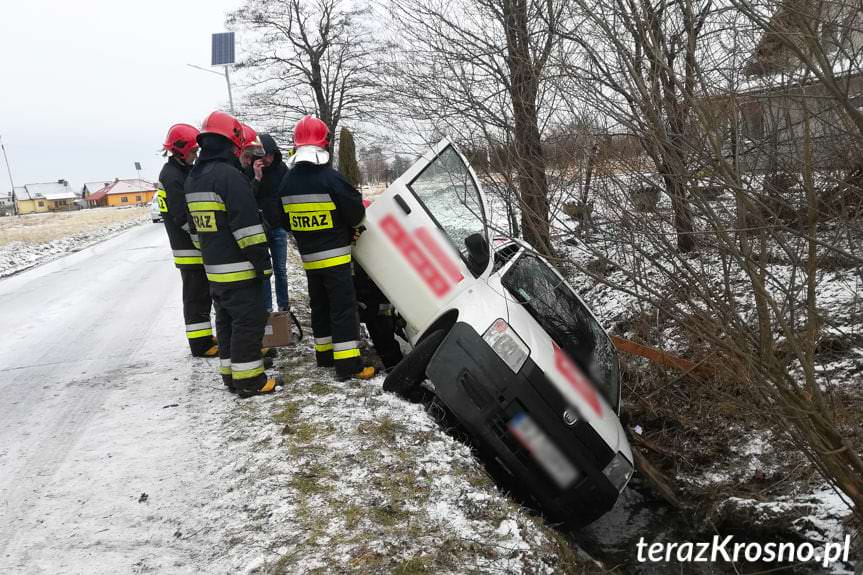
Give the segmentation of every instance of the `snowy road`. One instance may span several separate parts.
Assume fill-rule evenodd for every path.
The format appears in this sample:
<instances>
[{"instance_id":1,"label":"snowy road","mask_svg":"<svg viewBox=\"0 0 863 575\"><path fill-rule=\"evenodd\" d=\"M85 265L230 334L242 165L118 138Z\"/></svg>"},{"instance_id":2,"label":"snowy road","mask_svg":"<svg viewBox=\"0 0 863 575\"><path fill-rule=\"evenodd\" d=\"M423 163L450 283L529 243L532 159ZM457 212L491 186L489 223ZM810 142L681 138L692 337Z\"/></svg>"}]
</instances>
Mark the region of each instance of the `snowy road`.
<instances>
[{"instance_id":1,"label":"snowy road","mask_svg":"<svg viewBox=\"0 0 863 575\"><path fill-rule=\"evenodd\" d=\"M183 532L200 528L190 514L212 487L204 474L213 463L204 440L219 421L189 409L195 372L211 369L201 360L190 360L183 341L179 282L162 226L144 225L74 254L0 282L0 423L0 573L127 572L160 566L175 571L191 570L193 547L184 541Z\"/></svg>"}]
</instances>

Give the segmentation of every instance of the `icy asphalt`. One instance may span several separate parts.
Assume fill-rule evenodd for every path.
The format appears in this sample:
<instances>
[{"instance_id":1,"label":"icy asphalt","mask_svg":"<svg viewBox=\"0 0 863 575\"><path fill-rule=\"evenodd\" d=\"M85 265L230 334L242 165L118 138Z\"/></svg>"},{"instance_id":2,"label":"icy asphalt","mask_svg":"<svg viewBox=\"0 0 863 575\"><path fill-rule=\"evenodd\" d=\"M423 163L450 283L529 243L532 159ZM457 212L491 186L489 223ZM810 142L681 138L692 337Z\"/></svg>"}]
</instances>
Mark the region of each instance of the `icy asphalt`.
<instances>
[{"instance_id":1,"label":"icy asphalt","mask_svg":"<svg viewBox=\"0 0 863 575\"><path fill-rule=\"evenodd\" d=\"M214 486L206 474L213 461L206 438L212 431L212 417L189 409L191 398L202 391L191 385L196 370L207 369L201 360L192 361L184 348L178 279L162 225L145 225L39 268L0 281L0 423L0 573L80 572L128 572L134 562L180 567L193 560L182 532L201 527L192 512Z\"/></svg>"}]
</instances>

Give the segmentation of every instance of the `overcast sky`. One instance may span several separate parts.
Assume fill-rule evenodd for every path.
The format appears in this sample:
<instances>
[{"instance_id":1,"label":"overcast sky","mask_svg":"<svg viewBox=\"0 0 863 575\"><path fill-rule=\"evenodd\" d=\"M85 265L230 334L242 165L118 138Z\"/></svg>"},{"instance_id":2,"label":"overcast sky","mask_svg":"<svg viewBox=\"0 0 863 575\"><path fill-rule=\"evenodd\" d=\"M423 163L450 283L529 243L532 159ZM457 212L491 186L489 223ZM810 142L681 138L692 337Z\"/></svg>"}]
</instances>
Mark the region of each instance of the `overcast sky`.
<instances>
[{"instance_id":1,"label":"overcast sky","mask_svg":"<svg viewBox=\"0 0 863 575\"><path fill-rule=\"evenodd\" d=\"M134 161L142 162L144 178L155 179L164 161L158 153L168 126L181 121L197 125L213 109L228 107L225 78L187 67L187 62L208 67L210 60L210 33L224 31L224 14L240 4L240 0L149 0L143 3L114 0L2 0L0 15L0 130L16 185L65 179L78 189L85 181L135 177ZM1 158L0 190L8 193L9 185L5 162Z\"/></svg>"}]
</instances>

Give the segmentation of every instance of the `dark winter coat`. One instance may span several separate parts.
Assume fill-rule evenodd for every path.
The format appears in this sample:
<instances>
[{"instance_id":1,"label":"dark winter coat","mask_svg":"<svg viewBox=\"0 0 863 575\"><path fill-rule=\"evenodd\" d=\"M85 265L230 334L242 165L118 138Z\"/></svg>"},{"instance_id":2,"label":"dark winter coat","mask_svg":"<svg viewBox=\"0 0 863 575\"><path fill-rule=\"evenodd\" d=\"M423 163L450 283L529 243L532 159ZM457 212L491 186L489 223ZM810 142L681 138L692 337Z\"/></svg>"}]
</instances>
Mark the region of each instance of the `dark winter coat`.
<instances>
[{"instance_id":1,"label":"dark winter coat","mask_svg":"<svg viewBox=\"0 0 863 575\"><path fill-rule=\"evenodd\" d=\"M200 156L186 181L185 196L193 230L199 237L205 270L212 289L218 291L248 285L272 274L272 269L266 237L248 179L241 172L231 144L222 136L208 135L201 138L202 147Z\"/></svg>"},{"instance_id":2,"label":"dark winter coat","mask_svg":"<svg viewBox=\"0 0 863 575\"><path fill-rule=\"evenodd\" d=\"M306 270L311 271L349 263L351 259L351 245L354 227L361 222L365 214L361 194L336 170L326 165L317 165L306 162L299 162L294 165L283 178L279 193L283 210L282 217L283 226L293 233Z\"/></svg>"},{"instance_id":3,"label":"dark winter coat","mask_svg":"<svg viewBox=\"0 0 863 575\"><path fill-rule=\"evenodd\" d=\"M192 167L171 156L160 171L159 180L164 191L160 190L157 197L164 222L165 227L173 253L175 265L179 268L199 268L202 264L201 253L195 245L189 232L188 217L185 201L184 184Z\"/></svg>"},{"instance_id":4,"label":"dark winter coat","mask_svg":"<svg viewBox=\"0 0 863 575\"><path fill-rule=\"evenodd\" d=\"M259 208L267 225L270 229L282 227L282 213L281 204L278 194L281 183L288 169L282 158L282 155L273 137L266 133L261 133L259 138L267 154L273 154L274 158L270 166L264 167L261 181L255 180L252 174L252 189Z\"/></svg>"}]
</instances>

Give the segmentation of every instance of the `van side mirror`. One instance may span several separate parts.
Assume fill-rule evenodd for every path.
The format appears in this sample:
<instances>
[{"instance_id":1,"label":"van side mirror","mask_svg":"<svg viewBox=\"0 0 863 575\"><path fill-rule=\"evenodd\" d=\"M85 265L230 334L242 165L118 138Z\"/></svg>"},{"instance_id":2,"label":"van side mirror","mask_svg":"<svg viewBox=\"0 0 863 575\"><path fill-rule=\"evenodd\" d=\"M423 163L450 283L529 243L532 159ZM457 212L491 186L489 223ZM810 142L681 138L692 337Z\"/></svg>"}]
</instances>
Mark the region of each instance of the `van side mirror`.
<instances>
[{"instance_id":1,"label":"van side mirror","mask_svg":"<svg viewBox=\"0 0 863 575\"><path fill-rule=\"evenodd\" d=\"M488 265L490 257L489 247L488 243L483 235L479 233L474 233L464 239L468 252L467 264L470 271L477 277L484 272Z\"/></svg>"}]
</instances>

